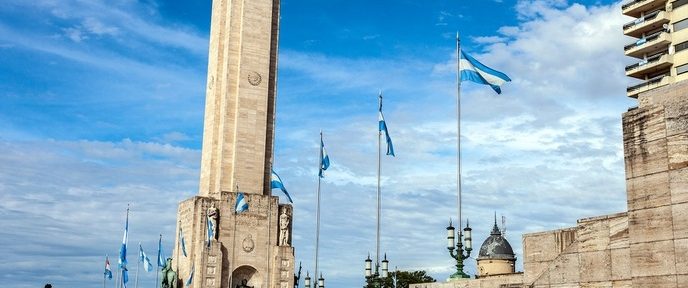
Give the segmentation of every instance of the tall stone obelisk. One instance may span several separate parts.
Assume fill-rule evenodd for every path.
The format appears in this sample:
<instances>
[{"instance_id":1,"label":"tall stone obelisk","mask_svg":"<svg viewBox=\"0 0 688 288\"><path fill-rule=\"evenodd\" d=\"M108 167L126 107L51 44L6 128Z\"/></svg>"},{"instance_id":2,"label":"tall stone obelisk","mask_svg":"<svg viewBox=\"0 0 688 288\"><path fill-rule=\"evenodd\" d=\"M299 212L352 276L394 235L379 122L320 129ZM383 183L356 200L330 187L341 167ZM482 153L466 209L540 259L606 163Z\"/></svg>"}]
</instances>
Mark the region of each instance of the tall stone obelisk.
<instances>
[{"instance_id":1,"label":"tall stone obelisk","mask_svg":"<svg viewBox=\"0 0 688 288\"><path fill-rule=\"evenodd\" d=\"M173 269L178 271L179 284L185 285L193 271L192 287L203 288L237 287L276 288L294 287L294 251L291 246L292 206L279 204L279 198L271 195L270 178L273 150L280 0L213 0L212 11L204 131L199 195L180 203L178 213L177 239L173 257ZM236 213L234 206L239 192L243 192L250 208L246 212ZM180 228L183 232L186 256L181 248Z\"/></svg>"}]
</instances>

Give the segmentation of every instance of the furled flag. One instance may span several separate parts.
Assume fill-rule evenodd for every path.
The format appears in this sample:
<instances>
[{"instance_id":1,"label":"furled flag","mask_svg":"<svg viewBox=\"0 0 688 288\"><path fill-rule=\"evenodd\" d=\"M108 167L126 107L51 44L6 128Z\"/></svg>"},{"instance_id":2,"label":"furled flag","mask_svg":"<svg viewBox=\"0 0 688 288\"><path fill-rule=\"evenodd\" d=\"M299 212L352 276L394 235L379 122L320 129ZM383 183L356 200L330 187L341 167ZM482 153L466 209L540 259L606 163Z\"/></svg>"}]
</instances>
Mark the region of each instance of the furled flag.
<instances>
[{"instance_id":1,"label":"furled flag","mask_svg":"<svg viewBox=\"0 0 688 288\"><path fill-rule=\"evenodd\" d=\"M108 279L112 279L112 273L109 260L107 255L106 254L105 269L104 274Z\"/></svg>"},{"instance_id":2,"label":"furled flag","mask_svg":"<svg viewBox=\"0 0 688 288\"><path fill-rule=\"evenodd\" d=\"M187 281L185 286L188 287L190 286L192 282L195 269L195 265L193 266L192 267L191 272L189 277Z\"/></svg>"},{"instance_id":3,"label":"furled flag","mask_svg":"<svg viewBox=\"0 0 688 288\"><path fill-rule=\"evenodd\" d=\"M122 284L123 288L127 288L127 284L129 279L128 276L128 269L125 267L123 267L122 270Z\"/></svg>"},{"instance_id":4,"label":"furled flag","mask_svg":"<svg viewBox=\"0 0 688 288\"><path fill-rule=\"evenodd\" d=\"M237 195L237 197L235 207L235 213L240 213L248 210L249 208L248 204L243 193L239 192Z\"/></svg>"},{"instance_id":5,"label":"furled flag","mask_svg":"<svg viewBox=\"0 0 688 288\"><path fill-rule=\"evenodd\" d=\"M320 134L321 141L320 158L319 177L324 178L324 171L327 170L330 165L330 162L329 157L325 148L322 135L322 131Z\"/></svg>"},{"instance_id":6,"label":"furled flag","mask_svg":"<svg viewBox=\"0 0 688 288\"><path fill-rule=\"evenodd\" d=\"M386 155L390 155L394 157L395 155L393 146L392 141L389 135L387 127L382 111L382 93L380 93L379 96L379 132L384 132L386 139L387 146L387 150Z\"/></svg>"},{"instance_id":7,"label":"furled flag","mask_svg":"<svg viewBox=\"0 0 688 288\"><path fill-rule=\"evenodd\" d=\"M126 218L125 227L122 243L119 253L119 257L118 262L120 268L122 268L126 267L127 263L126 257L127 251L128 231L128 217L129 209L127 209L127 214Z\"/></svg>"},{"instance_id":8,"label":"furled flag","mask_svg":"<svg viewBox=\"0 0 688 288\"><path fill-rule=\"evenodd\" d=\"M290 203L293 203L292 199L286 189L281 179L277 173L272 168L271 173L271 189L275 189L279 188L285 194L288 199Z\"/></svg>"},{"instance_id":9,"label":"furled flag","mask_svg":"<svg viewBox=\"0 0 688 288\"><path fill-rule=\"evenodd\" d=\"M179 235L181 247L182 252L185 257L188 257L187 254L185 247L185 241L183 231L181 227L180 227L179 231Z\"/></svg>"},{"instance_id":10,"label":"furled flag","mask_svg":"<svg viewBox=\"0 0 688 288\"><path fill-rule=\"evenodd\" d=\"M207 229L207 247L210 247L211 245L212 240L214 237L214 228L212 220L211 222L211 217L206 217Z\"/></svg>"},{"instance_id":11,"label":"furled flag","mask_svg":"<svg viewBox=\"0 0 688 288\"><path fill-rule=\"evenodd\" d=\"M152 271L152 264L151 264L149 259L145 253L142 248L141 243L139 243L139 261L143 262L144 268L145 271L148 272Z\"/></svg>"},{"instance_id":12,"label":"furled flag","mask_svg":"<svg viewBox=\"0 0 688 288\"><path fill-rule=\"evenodd\" d=\"M162 238L161 234L159 240L158 255L157 260L158 268L163 267L164 267L166 263L165 263L166 261L163 251L161 243L161 236Z\"/></svg>"},{"instance_id":13,"label":"furled flag","mask_svg":"<svg viewBox=\"0 0 688 288\"><path fill-rule=\"evenodd\" d=\"M505 83L512 80L505 74L490 68L484 65L469 55L460 50L460 59L459 63L460 77L461 81L471 81L480 84L488 85L499 94L501 94L501 90L500 86Z\"/></svg>"}]
</instances>

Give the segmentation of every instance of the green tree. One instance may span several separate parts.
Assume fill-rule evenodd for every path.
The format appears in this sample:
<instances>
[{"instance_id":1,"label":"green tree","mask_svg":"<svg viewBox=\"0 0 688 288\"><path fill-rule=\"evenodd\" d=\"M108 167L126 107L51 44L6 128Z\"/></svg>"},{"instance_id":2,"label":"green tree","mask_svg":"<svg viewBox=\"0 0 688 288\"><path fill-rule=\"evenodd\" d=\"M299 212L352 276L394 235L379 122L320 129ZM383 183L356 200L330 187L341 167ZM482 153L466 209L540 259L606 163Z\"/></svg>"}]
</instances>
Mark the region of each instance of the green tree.
<instances>
[{"instance_id":1,"label":"green tree","mask_svg":"<svg viewBox=\"0 0 688 288\"><path fill-rule=\"evenodd\" d=\"M380 288L408 288L410 284L436 282L436 280L427 274L426 271L398 271L394 272L390 272L388 277L381 280L381 284ZM366 278L366 284L363 288L376 288L371 278Z\"/></svg>"}]
</instances>

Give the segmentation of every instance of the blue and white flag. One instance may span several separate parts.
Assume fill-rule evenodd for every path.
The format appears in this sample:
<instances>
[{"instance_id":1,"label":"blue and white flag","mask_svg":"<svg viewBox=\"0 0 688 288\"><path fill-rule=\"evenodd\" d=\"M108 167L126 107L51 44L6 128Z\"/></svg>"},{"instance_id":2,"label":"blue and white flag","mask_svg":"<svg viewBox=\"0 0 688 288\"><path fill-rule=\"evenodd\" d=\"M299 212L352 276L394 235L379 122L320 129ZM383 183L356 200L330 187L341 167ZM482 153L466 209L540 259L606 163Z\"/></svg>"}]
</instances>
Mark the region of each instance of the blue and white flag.
<instances>
[{"instance_id":1,"label":"blue and white flag","mask_svg":"<svg viewBox=\"0 0 688 288\"><path fill-rule=\"evenodd\" d=\"M327 170L330 165L330 160L326 150L324 144L322 136L322 131L320 135L321 140L320 159L319 177L324 178L324 171Z\"/></svg>"},{"instance_id":2,"label":"blue and white flag","mask_svg":"<svg viewBox=\"0 0 688 288\"><path fill-rule=\"evenodd\" d=\"M129 209L127 209L127 214L126 218L125 227L122 243L119 253L119 257L118 261L119 267L123 269L126 267L127 263L126 255L127 253L128 231L128 217Z\"/></svg>"},{"instance_id":3,"label":"blue and white flag","mask_svg":"<svg viewBox=\"0 0 688 288\"><path fill-rule=\"evenodd\" d=\"M484 65L469 55L460 50L460 59L459 63L460 77L461 81L471 81L480 84L488 85L499 94L501 94L501 90L500 86L512 80L505 74L490 68Z\"/></svg>"},{"instance_id":4,"label":"blue and white flag","mask_svg":"<svg viewBox=\"0 0 688 288\"><path fill-rule=\"evenodd\" d=\"M143 250L141 245L139 242L139 261L143 262L144 268L145 271L148 272L152 271L153 268L151 263L149 259Z\"/></svg>"},{"instance_id":5,"label":"blue and white flag","mask_svg":"<svg viewBox=\"0 0 688 288\"><path fill-rule=\"evenodd\" d=\"M183 231L181 227L180 226L179 232L179 236L181 248L182 252L185 257L188 257L187 254L185 247L185 241Z\"/></svg>"},{"instance_id":6,"label":"blue and white flag","mask_svg":"<svg viewBox=\"0 0 688 288\"><path fill-rule=\"evenodd\" d=\"M386 155L390 155L394 157L395 155L393 146L391 138L390 138L386 123L382 112L382 93L380 93L379 96L379 132L384 132L386 138L387 148Z\"/></svg>"},{"instance_id":7,"label":"blue and white flag","mask_svg":"<svg viewBox=\"0 0 688 288\"><path fill-rule=\"evenodd\" d=\"M235 213L241 213L247 211L249 208L248 204L243 193L239 192L237 195L237 197L235 207Z\"/></svg>"},{"instance_id":8,"label":"blue and white flag","mask_svg":"<svg viewBox=\"0 0 688 288\"><path fill-rule=\"evenodd\" d=\"M186 280L186 285L184 286L189 287L192 283L193 277L195 269L195 265L193 266L192 267L191 272L189 277L187 281Z\"/></svg>"},{"instance_id":9,"label":"blue and white flag","mask_svg":"<svg viewBox=\"0 0 688 288\"><path fill-rule=\"evenodd\" d=\"M164 267L166 263L165 264L166 260L163 251L161 243L161 237L163 236L160 236L159 241L157 262L158 266L158 268L163 267Z\"/></svg>"},{"instance_id":10,"label":"blue and white flag","mask_svg":"<svg viewBox=\"0 0 688 288\"><path fill-rule=\"evenodd\" d=\"M111 269L109 260L107 255L106 254L105 269L104 274L108 279L112 279L112 271Z\"/></svg>"},{"instance_id":11,"label":"blue and white flag","mask_svg":"<svg viewBox=\"0 0 688 288\"><path fill-rule=\"evenodd\" d=\"M277 173L272 168L271 173L271 189L281 189L281 191L285 194L288 199L290 203L293 203L292 199L286 189L281 179Z\"/></svg>"},{"instance_id":12,"label":"blue and white flag","mask_svg":"<svg viewBox=\"0 0 688 288\"><path fill-rule=\"evenodd\" d=\"M123 267L122 270L122 284L123 288L127 288L127 284L129 279L128 276L128 269L125 267Z\"/></svg>"}]
</instances>

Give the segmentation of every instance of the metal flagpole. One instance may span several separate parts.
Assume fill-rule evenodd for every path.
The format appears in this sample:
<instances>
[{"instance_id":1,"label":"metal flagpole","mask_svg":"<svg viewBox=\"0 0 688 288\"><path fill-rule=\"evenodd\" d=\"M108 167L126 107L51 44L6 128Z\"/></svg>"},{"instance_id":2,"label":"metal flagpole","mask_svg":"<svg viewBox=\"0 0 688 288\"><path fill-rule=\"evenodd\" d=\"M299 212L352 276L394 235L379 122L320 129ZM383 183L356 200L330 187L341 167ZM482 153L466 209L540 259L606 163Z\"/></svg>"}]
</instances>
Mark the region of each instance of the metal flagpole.
<instances>
[{"instance_id":1,"label":"metal flagpole","mask_svg":"<svg viewBox=\"0 0 688 288\"><path fill-rule=\"evenodd\" d=\"M458 211L459 229L458 227L459 235L459 241L461 241L461 234L462 236L461 228L462 224L461 201L461 187L462 183L461 178L462 170L461 163L462 159L461 154L461 97L460 90L461 92L460 65L460 42L459 33L457 30L456 39L457 61L457 72L456 76L457 86L457 203Z\"/></svg>"},{"instance_id":2,"label":"metal flagpole","mask_svg":"<svg viewBox=\"0 0 688 288\"><path fill-rule=\"evenodd\" d=\"M160 246L162 236L160 233L159 240L158 255L156 260L157 264L156 277L156 282L155 280L156 286L154 287L158 287L159 283L160 265L160 256L162 252L160 249L161 249L161 244Z\"/></svg>"},{"instance_id":3,"label":"metal flagpole","mask_svg":"<svg viewBox=\"0 0 688 288\"><path fill-rule=\"evenodd\" d=\"M139 242L140 249L139 252L139 256L137 258L137 266L136 273L135 284L135 288L138 288L138 283L140 268L141 256L140 258L141 243Z\"/></svg>"},{"instance_id":4,"label":"metal flagpole","mask_svg":"<svg viewBox=\"0 0 688 288\"><path fill-rule=\"evenodd\" d=\"M376 238L376 253L375 272L378 272L380 248L380 233L381 199L381 187L380 183L381 171L381 139L382 131L378 128L378 138L377 177L377 215ZM380 89L379 96L379 101L378 105L379 111L378 113L381 113L382 101L382 93Z\"/></svg>"},{"instance_id":5,"label":"metal flagpole","mask_svg":"<svg viewBox=\"0 0 688 288\"><path fill-rule=\"evenodd\" d=\"M318 159L319 167L317 192L316 222L316 230L315 265L315 274L313 275L318 275L318 268L319 260L318 256L319 250L319 243L320 221L320 205L321 177L323 161L323 150L322 146L323 144L323 140L322 129L320 132L320 138L321 142L319 148L319 161Z\"/></svg>"},{"instance_id":6,"label":"metal flagpole","mask_svg":"<svg viewBox=\"0 0 688 288\"><path fill-rule=\"evenodd\" d=\"M115 287L119 287L119 281L121 268L118 267L117 272L115 279Z\"/></svg>"}]
</instances>

